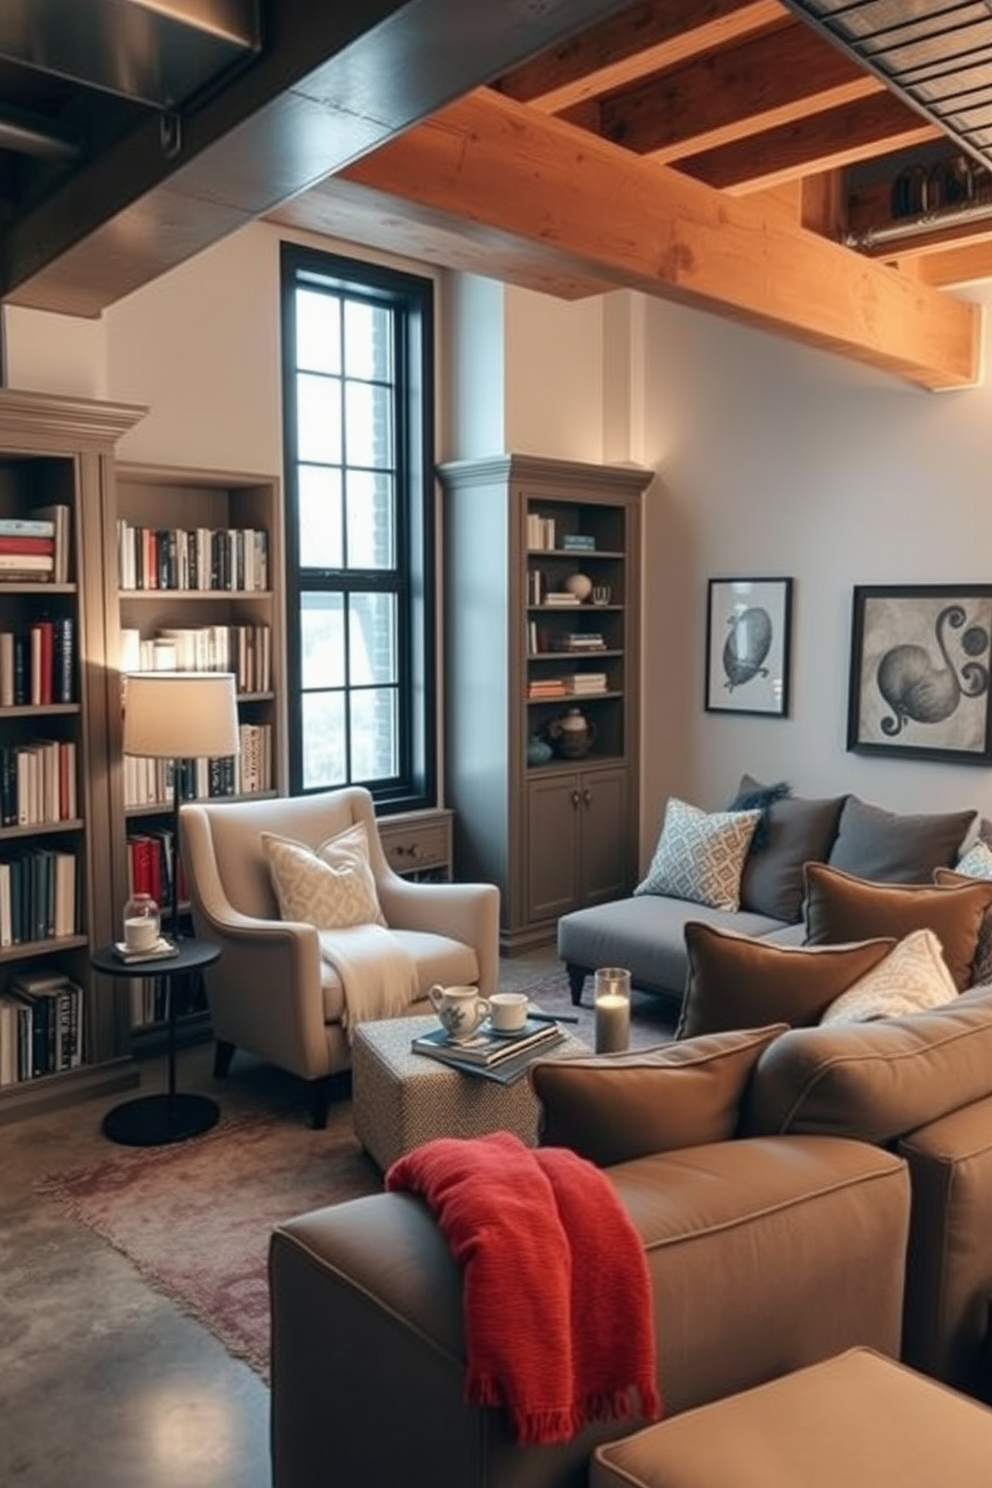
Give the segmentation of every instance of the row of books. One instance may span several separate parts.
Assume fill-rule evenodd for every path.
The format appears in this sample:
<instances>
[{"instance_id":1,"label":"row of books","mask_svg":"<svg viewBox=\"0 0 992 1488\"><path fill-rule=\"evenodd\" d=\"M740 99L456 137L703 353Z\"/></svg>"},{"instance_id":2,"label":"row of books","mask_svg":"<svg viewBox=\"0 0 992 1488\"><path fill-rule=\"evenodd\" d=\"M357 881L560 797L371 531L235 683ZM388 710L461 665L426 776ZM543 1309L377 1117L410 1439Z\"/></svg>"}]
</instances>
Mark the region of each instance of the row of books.
<instances>
[{"instance_id":1,"label":"row of books","mask_svg":"<svg viewBox=\"0 0 992 1488\"><path fill-rule=\"evenodd\" d=\"M50 582L64 584L69 580L70 508L63 503L38 508L34 517L0 517L0 582Z\"/></svg>"},{"instance_id":2,"label":"row of books","mask_svg":"<svg viewBox=\"0 0 992 1488\"><path fill-rule=\"evenodd\" d=\"M139 629L128 627L121 631L121 668L124 672L157 670L176 671L221 671L234 673L239 693L263 693L271 690L271 631L268 625L217 624L208 626L160 629L151 637L142 637Z\"/></svg>"},{"instance_id":3,"label":"row of books","mask_svg":"<svg viewBox=\"0 0 992 1488\"><path fill-rule=\"evenodd\" d=\"M0 994L0 1086L12 1085L28 1079L77 1067L82 1063L84 995L80 985L55 969L39 967L33 971L12 978Z\"/></svg>"},{"instance_id":4,"label":"row of books","mask_svg":"<svg viewBox=\"0 0 992 1488\"><path fill-rule=\"evenodd\" d=\"M26 826L75 820L79 816L77 794L77 754L75 740L36 740L18 744L0 745L0 823L3 827Z\"/></svg>"},{"instance_id":5,"label":"row of books","mask_svg":"<svg viewBox=\"0 0 992 1488\"><path fill-rule=\"evenodd\" d=\"M148 893L161 909L172 903L172 877L174 871L178 871L177 896L179 903L188 900L188 891L181 858L177 870L174 846L174 834L171 827L151 828L144 832L129 833L126 839L129 895Z\"/></svg>"},{"instance_id":6,"label":"row of books","mask_svg":"<svg viewBox=\"0 0 992 1488\"><path fill-rule=\"evenodd\" d=\"M269 724L240 723L239 728L239 754L231 757L187 759L177 761L131 756L124 756L123 767L125 807L130 808L159 804L166 806L172 802L174 790L174 767L180 770L180 800L189 800L262 793L272 789L272 730Z\"/></svg>"},{"instance_id":7,"label":"row of books","mask_svg":"<svg viewBox=\"0 0 992 1488\"><path fill-rule=\"evenodd\" d=\"M72 703L75 698L76 633L74 619L68 616L35 620L16 629L0 631L0 707L49 705L55 703Z\"/></svg>"},{"instance_id":8,"label":"row of books","mask_svg":"<svg viewBox=\"0 0 992 1488\"><path fill-rule=\"evenodd\" d=\"M573 695L591 695L604 693L609 690L607 673L602 672L590 672L530 679L527 684L527 696L529 700L538 700Z\"/></svg>"},{"instance_id":9,"label":"row of books","mask_svg":"<svg viewBox=\"0 0 992 1488\"><path fill-rule=\"evenodd\" d=\"M80 880L75 852L43 847L34 847L0 859L0 948L77 934L81 923L80 902Z\"/></svg>"},{"instance_id":10,"label":"row of books","mask_svg":"<svg viewBox=\"0 0 992 1488\"><path fill-rule=\"evenodd\" d=\"M258 592L268 589L268 535L264 530L251 528L216 528L174 529L139 526L120 519L117 525L118 583L121 590L213 590Z\"/></svg>"},{"instance_id":11,"label":"row of books","mask_svg":"<svg viewBox=\"0 0 992 1488\"><path fill-rule=\"evenodd\" d=\"M170 995L177 997L175 1012L177 1019L202 1010L207 1006L202 981L199 977L175 978L168 988L162 977L136 976L128 981L130 1022L133 1027L142 1027L164 1021L168 1015L168 999Z\"/></svg>"},{"instance_id":12,"label":"row of books","mask_svg":"<svg viewBox=\"0 0 992 1488\"><path fill-rule=\"evenodd\" d=\"M559 534L557 522L554 517L543 515L535 511L528 511L526 519L526 545L528 550L535 551L556 550L578 552L596 551L596 539L592 534L573 532L563 532Z\"/></svg>"}]
</instances>

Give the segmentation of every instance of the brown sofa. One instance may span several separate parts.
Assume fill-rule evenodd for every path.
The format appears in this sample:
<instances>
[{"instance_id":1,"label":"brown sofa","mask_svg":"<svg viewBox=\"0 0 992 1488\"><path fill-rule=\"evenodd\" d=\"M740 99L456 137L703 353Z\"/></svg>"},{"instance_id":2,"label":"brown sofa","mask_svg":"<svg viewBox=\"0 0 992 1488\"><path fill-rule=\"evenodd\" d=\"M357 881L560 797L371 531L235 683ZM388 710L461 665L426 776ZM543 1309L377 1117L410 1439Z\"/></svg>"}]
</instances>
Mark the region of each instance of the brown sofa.
<instances>
[{"instance_id":1,"label":"brown sofa","mask_svg":"<svg viewBox=\"0 0 992 1488\"><path fill-rule=\"evenodd\" d=\"M643 1238L652 1278L661 1390L667 1415L730 1394L857 1345L867 1345L980 1397L988 1392L987 1304L992 1272L992 989L967 992L947 1008L872 1023L706 1035L642 1053L537 1064L531 1074L545 1112L545 1139L573 1146L605 1167ZM594 1444L632 1429L629 1425L589 1429L568 1446L520 1449L510 1438L501 1411L468 1408L462 1398L463 1342L460 1275L427 1208L417 1198L399 1193L378 1195L310 1213L279 1226L272 1239L272 1439L275 1488L393 1488L430 1482L433 1488L579 1488Z\"/></svg>"}]
</instances>

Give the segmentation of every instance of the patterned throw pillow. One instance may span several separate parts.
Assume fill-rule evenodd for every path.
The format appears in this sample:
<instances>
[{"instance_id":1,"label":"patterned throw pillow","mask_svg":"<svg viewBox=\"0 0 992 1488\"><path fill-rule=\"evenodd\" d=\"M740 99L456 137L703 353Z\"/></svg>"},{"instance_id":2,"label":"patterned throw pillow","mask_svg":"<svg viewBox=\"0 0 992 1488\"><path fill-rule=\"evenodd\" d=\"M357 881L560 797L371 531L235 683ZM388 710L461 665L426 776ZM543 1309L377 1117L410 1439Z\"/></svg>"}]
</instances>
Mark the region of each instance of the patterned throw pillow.
<instances>
[{"instance_id":1,"label":"patterned throw pillow","mask_svg":"<svg viewBox=\"0 0 992 1488\"><path fill-rule=\"evenodd\" d=\"M931 930L921 929L902 939L884 960L847 989L828 1006L820 1020L821 1024L860 1021L881 1017L895 1017L956 1001L959 993L943 958L939 939Z\"/></svg>"},{"instance_id":2,"label":"patterned throw pillow","mask_svg":"<svg viewBox=\"0 0 992 1488\"><path fill-rule=\"evenodd\" d=\"M262 833L260 837L283 920L313 924L318 930L340 929L362 924L385 925L369 860L367 832L361 822L321 844L316 851L305 844L270 833Z\"/></svg>"},{"instance_id":3,"label":"patterned throw pillow","mask_svg":"<svg viewBox=\"0 0 992 1488\"><path fill-rule=\"evenodd\" d=\"M728 911L739 910L741 876L752 838L762 816L761 810L709 813L673 797L668 802L661 834L646 877L634 890L635 895L653 894L677 898Z\"/></svg>"}]
</instances>

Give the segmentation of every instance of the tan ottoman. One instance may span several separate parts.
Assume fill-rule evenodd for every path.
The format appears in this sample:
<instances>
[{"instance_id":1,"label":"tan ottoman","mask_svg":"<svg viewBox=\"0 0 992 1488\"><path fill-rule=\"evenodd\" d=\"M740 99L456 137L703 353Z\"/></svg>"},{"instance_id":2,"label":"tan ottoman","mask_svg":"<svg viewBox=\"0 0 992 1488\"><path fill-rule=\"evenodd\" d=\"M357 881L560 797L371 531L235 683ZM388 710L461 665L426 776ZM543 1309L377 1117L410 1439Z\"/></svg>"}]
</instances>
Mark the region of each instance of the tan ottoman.
<instances>
[{"instance_id":1,"label":"tan ottoman","mask_svg":"<svg viewBox=\"0 0 992 1488\"><path fill-rule=\"evenodd\" d=\"M425 1141L442 1136L475 1137L499 1130L511 1131L529 1145L536 1143L539 1106L526 1077L505 1086L484 1078L456 1070L411 1051L411 1039L438 1026L436 1016L427 1016L360 1023L356 1028L352 1052L353 1121L356 1137L384 1171L400 1155ZM541 1058L576 1056L591 1053L587 1045L568 1034L562 1042L542 1052Z\"/></svg>"},{"instance_id":2,"label":"tan ottoman","mask_svg":"<svg viewBox=\"0 0 992 1488\"><path fill-rule=\"evenodd\" d=\"M684 1413L594 1450L588 1488L744 1488L952 1488L988 1488L992 1481L992 1410L868 1349L855 1349L756 1388Z\"/></svg>"}]
</instances>

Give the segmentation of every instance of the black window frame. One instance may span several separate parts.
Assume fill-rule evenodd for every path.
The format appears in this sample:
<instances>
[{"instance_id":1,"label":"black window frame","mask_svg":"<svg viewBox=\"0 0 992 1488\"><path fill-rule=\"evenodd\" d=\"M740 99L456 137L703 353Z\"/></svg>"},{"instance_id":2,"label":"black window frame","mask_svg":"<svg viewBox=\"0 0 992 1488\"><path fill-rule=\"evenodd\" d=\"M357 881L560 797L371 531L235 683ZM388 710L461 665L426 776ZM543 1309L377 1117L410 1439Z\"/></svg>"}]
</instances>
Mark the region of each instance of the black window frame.
<instances>
[{"instance_id":1,"label":"black window frame","mask_svg":"<svg viewBox=\"0 0 992 1488\"><path fill-rule=\"evenodd\" d=\"M299 796L354 783L367 787L382 813L435 806L437 783L434 480L434 373L435 303L433 280L374 263L283 241L280 253L286 586L287 718L290 793ZM352 295L394 310L396 521L396 580L393 570L307 569L300 561L296 377L295 290L301 286ZM395 592L398 597L398 770L395 776L375 781L349 778L343 781L303 787L301 600L307 592Z\"/></svg>"}]
</instances>

